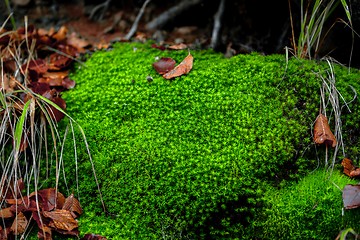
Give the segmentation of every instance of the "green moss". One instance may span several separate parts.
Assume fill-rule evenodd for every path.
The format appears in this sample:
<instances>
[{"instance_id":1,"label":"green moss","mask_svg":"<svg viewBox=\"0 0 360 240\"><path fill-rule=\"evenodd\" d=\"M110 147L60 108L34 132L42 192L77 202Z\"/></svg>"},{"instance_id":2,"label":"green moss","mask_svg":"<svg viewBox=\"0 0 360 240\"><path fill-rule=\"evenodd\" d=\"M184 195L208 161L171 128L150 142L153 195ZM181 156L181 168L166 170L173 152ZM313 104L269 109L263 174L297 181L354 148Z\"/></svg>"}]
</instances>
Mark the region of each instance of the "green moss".
<instances>
[{"instance_id":1,"label":"green moss","mask_svg":"<svg viewBox=\"0 0 360 240\"><path fill-rule=\"evenodd\" d=\"M358 226L360 219L359 210L345 210L343 215L342 190L345 185L350 183L355 184L355 181L351 181L345 176L336 171L331 176L322 169L305 177L300 181L280 190L276 190L272 189L265 194L264 201L268 204L267 210L259 215L264 218L255 222L260 225L261 230L258 237L262 239L334 239L341 230L351 227L356 231L360 230Z\"/></svg>"},{"instance_id":2,"label":"green moss","mask_svg":"<svg viewBox=\"0 0 360 240\"><path fill-rule=\"evenodd\" d=\"M64 93L69 113L84 129L94 161L96 171L109 215L102 215L101 202L95 197L97 190L85 147L78 143L80 198L86 214L80 218L81 233L93 232L110 238L143 239L167 237L212 238L233 238L253 235L251 224L258 208L264 206L262 197L270 185L275 185L286 179L294 179L314 169L317 165L313 152L305 151L311 142L310 127L318 112L320 79L312 72L325 68L313 62L292 60L287 64L284 56L276 55L266 57L258 54L242 55L227 59L211 51L191 51L194 58L194 67L188 75L168 81L159 76L152 67L155 57L173 57L178 63L187 55L188 51L158 51L147 44L116 44L112 51L95 53L86 63L86 67L81 67L70 77L78 83L75 89ZM66 171L68 176L75 176L71 142L65 147ZM339 80L345 95L351 96L351 89L347 88L348 78L347 69L339 69ZM74 179L68 179L68 186L76 186ZM146 76L153 76L153 82L148 82ZM349 114L349 123L354 120Z\"/></svg>"}]
</instances>

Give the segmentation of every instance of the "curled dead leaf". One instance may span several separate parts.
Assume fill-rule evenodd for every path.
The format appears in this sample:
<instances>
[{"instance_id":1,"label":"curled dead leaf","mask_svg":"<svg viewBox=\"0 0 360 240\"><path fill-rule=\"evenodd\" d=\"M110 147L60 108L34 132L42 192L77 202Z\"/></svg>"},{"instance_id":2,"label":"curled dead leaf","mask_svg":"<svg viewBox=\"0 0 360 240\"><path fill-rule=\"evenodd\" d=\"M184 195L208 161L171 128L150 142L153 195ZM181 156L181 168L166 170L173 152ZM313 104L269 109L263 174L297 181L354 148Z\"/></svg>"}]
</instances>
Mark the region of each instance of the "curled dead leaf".
<instances>
[{"instance_id":1,"label":"curled dead leaf","mask_svg":"<svg viewBox=\"0 0 360 240\"><path fill-rule=\"evenodd\" d=\"M353 163L352 160L348 159L349 158L344 158L341 163L341 164L344 168L343 173L350 177L354 178L356 177L360 177L360 168L356 167Z\"/></svg>"},{"instance_id":2,"label":"curled dead leaf","mask_svg":"<svg viewBox=\"0 0 360 240\"><path fill-rule=\"evenodd\" d=\"M177 66L172 70L163 75L164 78L166 79L170 79L187 74L190 72L193 66L193 56L189 53L187 57Z\"/></svg>"},{"instance_id":3,"label":"curled dead leaf","mask_svg":"<svg viewBox=\"0 0 360 240\"><path fill-rule=\"evenodd\" d=\"M327 117L322 114L319 114L316 119L314 129L314 142L317 144L324 144L328 146L335 147L337 143L337 141L335 137L331 131L329 126Z\"/></svg>"}]
</instances>

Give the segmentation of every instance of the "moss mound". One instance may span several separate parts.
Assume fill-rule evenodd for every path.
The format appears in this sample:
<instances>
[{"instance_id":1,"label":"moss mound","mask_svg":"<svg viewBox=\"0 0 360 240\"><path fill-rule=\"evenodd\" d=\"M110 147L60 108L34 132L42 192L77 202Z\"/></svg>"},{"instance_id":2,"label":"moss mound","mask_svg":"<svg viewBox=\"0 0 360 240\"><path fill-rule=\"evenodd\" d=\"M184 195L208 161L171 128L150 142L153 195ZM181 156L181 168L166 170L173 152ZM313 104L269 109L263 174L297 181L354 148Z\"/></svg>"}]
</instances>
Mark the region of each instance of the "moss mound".
<instances>
[{"instance_id":1,"label":"moss mound","mask_svg":"<svg viewBox=\"0 0 360 240\"><path fill-rule=\"evenodd\" d=\"M84 145L79 145L79 182L81 202L86 213L80 218L81 233L89 232L101 234L111 239L208 238L250 238L255 235L254 220L258 216L257 209L265 207L263 197L269 187L274 186L286 179L290 180L316 168L317 161L303 151L311 144L310 127L318 112L320 79L314 72L324 72L326 67L312 62L292 60L287 63L284 56L240 55L227 60L212 51L191 51L194 58L194 67L188 75L168 81L159 76L152 67L155 57L173 57L178 63L187 55L188 51L159 51L147 44L115 44L112 51L94 53L86 63L86 67L80 67L72 77L77 83L76 88L63 94L68 106L68 113L84 128L94 161L95 167L109 215L102 214L101 204L97 199L97 190ZM339 67L336 71L339 89L348 102L353 96L349 83L356 89L360 89L356 81L360 73L347 74L347 70ZM69 176L75 176L71 143L65 147L66 170ZM345 117L344 128L355 125L354 114ZM354 139L351 145L356 152L358 139ZM77 186L70 178L69 186ZM356 101L349 106L356 110ZM149 82L146 76L153 76L153 81ZM332 231L329 235L335 237Z\"/></svg>"},{"instance_id":2,"label":"moss mound","mask_svg":"<svg viewBox=\"0 0 360 240\"><path fill-rule=\"evenodd\" d=\"M334 239L340 231L348 227L353 226L359 230L357 226L360 220L360 209L350 210L345 210L343 215L342 190L345 185L350 183L355 184L355 181L350 181L349 178L338 172L334 172L331 176L323 170L319 170L306 176L297 183L293 183L286 187L280 190L273 189L265 194L264 201L267 205L266 210L258 214L259 219L255 222L261 230L257 236L258 239ZM261 220L260 216L264 217Z\"/></svg>"}]
</instances>

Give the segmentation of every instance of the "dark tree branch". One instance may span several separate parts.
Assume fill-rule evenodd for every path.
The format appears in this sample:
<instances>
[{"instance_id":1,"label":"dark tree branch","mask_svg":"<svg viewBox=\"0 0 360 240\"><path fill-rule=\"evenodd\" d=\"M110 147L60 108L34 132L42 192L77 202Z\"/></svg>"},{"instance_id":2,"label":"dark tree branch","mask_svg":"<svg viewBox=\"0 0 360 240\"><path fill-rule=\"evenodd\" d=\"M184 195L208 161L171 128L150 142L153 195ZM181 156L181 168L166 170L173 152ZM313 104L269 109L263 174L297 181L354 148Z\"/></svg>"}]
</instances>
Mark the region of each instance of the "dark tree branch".
<instances>
[{"instance_id":1,"label":"dark tree branch","mask_svg":"<svg viewBox=\"0 0 360 240\"><path fill-rule=\"evenodd\" d=\"M221 19L223 15L225 8L225 1L227 0L221 0L218 10L214 16L214 26L211 40L210 47L214 49L217 47L219 40L219 34L221 27Z\"/></svg>"},{"instance_id":2,"label":"dark tree branch","mask_svg":"<svg viewBox=\"0 0 360 240\"><path fill-rule=\"evenodd\" d=\"M141 18L144 13L145 9L147 5L151 0L146 0L140 10L130 30L126 36L125 37L126 40L128 40L133 36L137 29L138 25L139 22Z\"/></svg>"},{"instance_id":3,"label":"dark tree branch","mask_svg":"<svg viewBox=\"0 0 360 240\"><path fill-rule=\"evenodd\" d=\"M165 25L169 20L174 18L175 17L185 10L189 8L194 5L198 4L204 0L183 0L183 1L167 10L151 21L146 25L146 29L149 30L153 30L158 29Z\"/></svg>"},{"instance_id":4,"label":"dark tree branch","mask_svg":"<svg viewBox=\"0 0 360 240\"><path fill-rule=\"evenodd\" d=\"M109 7L111 0L106 0L106 1L94 7L91 12L89 17L90 19L99 21L103 19L105 13ZM96 14L99 14L98 18L97 16L96 18Z\"/></svg>"}]
</instances>

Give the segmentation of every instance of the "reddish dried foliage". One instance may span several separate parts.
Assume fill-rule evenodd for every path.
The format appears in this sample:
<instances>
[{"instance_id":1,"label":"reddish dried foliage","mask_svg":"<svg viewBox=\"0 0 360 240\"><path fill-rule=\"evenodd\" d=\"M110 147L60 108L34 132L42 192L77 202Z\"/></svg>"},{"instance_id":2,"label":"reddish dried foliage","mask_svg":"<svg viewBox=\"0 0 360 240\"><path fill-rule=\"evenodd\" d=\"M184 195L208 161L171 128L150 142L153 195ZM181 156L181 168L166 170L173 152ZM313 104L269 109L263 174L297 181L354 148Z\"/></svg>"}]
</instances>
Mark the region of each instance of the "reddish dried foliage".
<instances>
[{"instance_id":1,"label":"reddish dried foliage","mask_svg":"<svg viewBox=\"0 0 360 240\"><path fill-rule=\"evenodd\" d=\"M173 69L174 69L176 62L171 58L161 58L160 60L154 63L153 62L153 66L158 73L162 75L168 72Z\"/></svg>"},{"instance_id":2,"label":"reddish dried foliage","mask_svg":"<svg viewBox=\"0 0 360 240\"><path fill-rule=\"evenodd\" d=\"M4 65L4 85L0 84L0 88L6 92L16 94L15 90L24 88L25 85L30 88L34 93L42 95L55 103L62 102L59 106L65 110L66 105L64 101L58 100L61 92L72 88L76 85L68 76L68 70L70 65L73 61L80 53L85 51L84 47L88 46L85 41L73 35L67 39L67 31L66 27L62 27L57 31L50 29L49 31L42 29L36 29L32 24L26 28L21 27L16 31L10 31L2 30L3 37L0 38L0 50L3 57ZM28 57L27 61L21 66L20 70L24 80L21 82L13 77L17 71L16 60L12 57L11 52L17 52L13 49L21 49L24 56L28 55L28 46L34 45L34 55L39 57L35 59ZM32 93L19 95L19 105L29 99L33 97ZM56 113L60 111L52 109L54 113L52 117L56 121L60 121L64 115ZM26 44L23 43L26 39Z\"/></svg>"},{"instance_id":3,"label":"reddish dried foliage","mask_svg":"<svg viewBox=\"0 0 360 240\"><path fill-rule=\"evenodd\" d=\"M18 99L14 105L17 114L21 114L24 103L33 98L35 98L34 93L42 96L50 100L63 110L66 110L66 103L61 97L61 92L75 87L75 82L68 77L69 68L71 64L88 45L84 40L78 38L73 34L71 38L67 38L67 31L66 27L62 27L57 31L50 29L49 31L42 29L36 29L32 24L26 28L22 27L15 31L7 31L3 29L0 32L1 36L0 41L0 53L3 61L4 71L2 75L3 80L0 84L0 89L9 95L13 99ZM64 113L57 108L47 103L45 107L52 120L58 122L64 118ZM20 151L24 151L29 144L24 136L24 140L21 144ZM15 51L23 58L19 61L26 62L18 67L19 60L12 55ZM32 90L25 93L17 90L28 89ZM19 69L21 76L15 74ZM34 111L41 116L41 111ZM32 56L38 56L35 60ZM36 109L40 108L36 105Z\"/></svg>"},{"instance_id":4,"label":"reddish dried foliage","mask_svg":"<svg viewBox=\"0 0 360 240\"><path fill-rule=\"evenodd\" d=\"M0 215L3 223L0 229L0 239L12 239L13 237L24 233L32 220L36 222L39 229L38 234L38 238L48 240L52 239L52 232L55 231L64 235L79 236L78 223L76 219L83 211L78 200L72 194L67 198L53 188L43 189L24 197L20 194L25 188L21 178L17 183L9 186L16 186L17 190L13 187L7 193L3 193L5 203L4 208L0 209Z\"/></svg>"},{"instance_id":5,"label":"reddish dried foliage","mask_svg":"<svg viewBox=\"0 0 360 240\"><path fill-rule=\"evenodd\" d=\"M324 144L327 146L335 147L337 143L337 141L335 137L331 131L328 123L328 119L323 114L319 114L315 122L314 131L314 142L317 144Z\"/></svg>"},{"instance_id":6,"label":"reddish dried foliage","mask_svg":"<svg viewBox=\"0 0 360 240\"><path fill-rule=\"evenodd\" d=\"M348 159L349 158L344 158L341 164L344 168L343 173L352 178L355 178L360 177L360 168L356 167L353 163L352 160Z\"/></svg>"}]
</instances>

